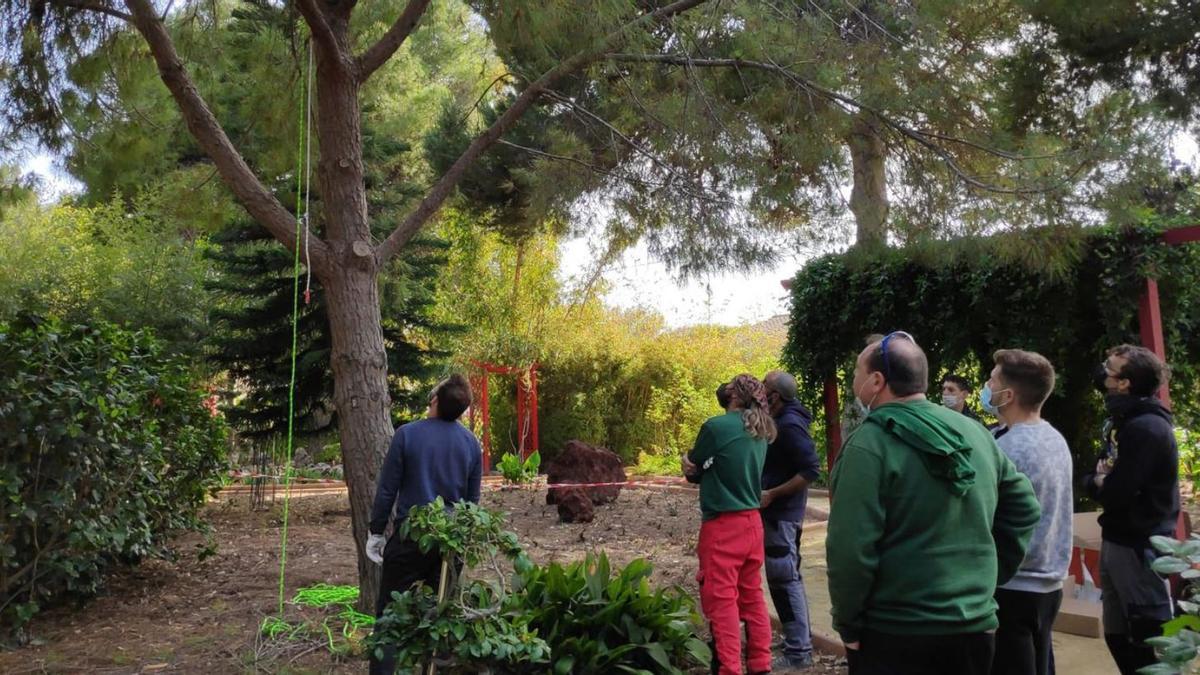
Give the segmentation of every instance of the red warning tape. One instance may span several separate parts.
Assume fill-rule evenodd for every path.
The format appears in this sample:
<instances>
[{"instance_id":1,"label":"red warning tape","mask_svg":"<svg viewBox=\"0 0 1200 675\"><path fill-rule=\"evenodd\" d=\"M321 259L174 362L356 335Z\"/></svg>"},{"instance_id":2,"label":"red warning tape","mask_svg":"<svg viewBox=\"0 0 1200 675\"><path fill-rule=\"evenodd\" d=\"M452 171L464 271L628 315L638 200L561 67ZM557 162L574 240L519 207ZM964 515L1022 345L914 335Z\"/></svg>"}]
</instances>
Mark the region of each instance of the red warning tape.
<instances>
[{"instance_id":1,"label":"red warning tape","mask_svg":"<svg viewBox=\"0 0 1200 675\"><path fill-rule=\"evenodd\" d=\"M678 489L695 490L696 486L689 484L682 478L658 478L609 482L581 483L543 483L539 481L523 484L514 484L493 482L484 484L483 489L489 491L524 489L555 489L615 487Z\"/></svg>"},{"instance_id":2,"label":"red warning tape","mask_svg":"<svg viewBox=\"0 0 1200 675\"><path fill-rule=\"evenodd\" d=\"M498 477L492 476L484 479L482 489L488 491L522 489L558 489L616 487L680 489L695 490L695 486L686 482L684 478L645 478L625 481L582 483L545 483L538 479L531 483L513 484L504 482ZM326 485L330 487L339 487L344 485L344 480L334 479L321 479L295 478L291 481L293 485ZM283 476L276 474L260 474L232 471L230 477L236 479L272 479L279 485L285 485L279 481Z\"/></svg>"}]
</instances>

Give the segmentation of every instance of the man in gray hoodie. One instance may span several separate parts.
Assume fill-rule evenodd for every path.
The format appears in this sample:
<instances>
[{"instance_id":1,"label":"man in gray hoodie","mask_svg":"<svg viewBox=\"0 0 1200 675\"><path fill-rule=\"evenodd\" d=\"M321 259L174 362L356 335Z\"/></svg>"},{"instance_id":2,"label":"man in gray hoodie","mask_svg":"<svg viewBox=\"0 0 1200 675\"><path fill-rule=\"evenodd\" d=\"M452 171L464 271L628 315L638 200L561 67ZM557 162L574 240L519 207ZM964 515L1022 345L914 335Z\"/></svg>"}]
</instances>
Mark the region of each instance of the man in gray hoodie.
<instances>
[{"instance_id":1,"label":"man in gray hoodie","mask_svg":"<svg viewBox=\"0 0 1200 675\"><path fill-rule=\"evenodd\" d=\"M1022 564L1013 579L997 588L998 620L992 675L1045 675L1050 672L1052 660L1051 630L1062 600L1062 584L1067 572L1072 547L1072 459L1064 437L1040 416L1042 406L1054 388L1055 374L1052 364L1040 354L1018 350L999 350L994 355L995 366L981 396L985 408L1003 423L997 431L997 443L1018 469L1029 478L1041 508L1041 516Z\"/></svg>"}]
</instances>

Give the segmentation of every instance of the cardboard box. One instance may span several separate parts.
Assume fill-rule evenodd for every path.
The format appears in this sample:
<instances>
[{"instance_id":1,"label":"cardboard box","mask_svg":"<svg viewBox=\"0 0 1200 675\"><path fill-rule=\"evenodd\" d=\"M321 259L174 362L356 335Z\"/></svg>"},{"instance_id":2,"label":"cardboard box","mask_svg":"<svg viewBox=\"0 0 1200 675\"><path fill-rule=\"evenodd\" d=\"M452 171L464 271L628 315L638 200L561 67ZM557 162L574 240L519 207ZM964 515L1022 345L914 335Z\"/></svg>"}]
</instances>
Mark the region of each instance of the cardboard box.
<instances>
[{"instance_id":1,"label":"cardboard box","mask_svg":"<svg viewBox=\"0 0 1200 675\"><path fill-rule=\"evenodd\" d=\"M1081 548L1099 551L1101 546L1101 531L1098 519L1100 511L1075 513L1073 517L1073 545Z\"/></svg>"},{"instance_id":2,"label":"cardboard box","mask_svg":"<svg viewBox=\"0 0 1200 675\"><path fill-rule=\"evenodd\" d=\"M1102 615L1102 604L1078 600L1073 597L1073 590L1069 593L1065 585L1062 604L1054 623L1053 630L1062 633L1094 638L1103 638Z\"/></svg>"},{"instance_id":3,"label":"cardboard box","mask_svg":"<svg viewBox=\"0 0 1200 675\"><path fill-rule=\"evenodd\" d=\"M1102 603L1080 600L1075 597L1077 583L1082 584L1082 565L1086 564L1095 583L1099 585L1099 552L1101 545L1101 533L1098 521L1099 511L1073 514L1073 546L1071 566L1071 573L1064 582L1062 604L1052 629L1058 632L1094 638L1103 638L1102 613Z\"/></svg>"}]
</instances>

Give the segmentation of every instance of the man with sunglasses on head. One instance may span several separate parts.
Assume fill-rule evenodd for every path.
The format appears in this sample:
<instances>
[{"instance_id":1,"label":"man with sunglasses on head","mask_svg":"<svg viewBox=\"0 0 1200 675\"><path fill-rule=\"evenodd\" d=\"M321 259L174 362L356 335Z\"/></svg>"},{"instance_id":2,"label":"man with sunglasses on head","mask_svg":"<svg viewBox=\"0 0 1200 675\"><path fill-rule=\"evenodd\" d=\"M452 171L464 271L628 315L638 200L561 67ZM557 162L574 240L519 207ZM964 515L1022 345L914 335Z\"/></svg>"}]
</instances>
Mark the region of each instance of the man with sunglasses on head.
<instances>
[{"instance_id":1,"label":"man with sunglasses on head","mask_svg":"<svg viewBox=\"0 0 1200 675\"><path fill-rule=\"evenodd\" d=\"M426 418L405 424L396 429L379 476L369 526L366 554L371 561L382 566L382 576L375 617L381 617L395 592L403 592L421 582L436 591L440 582L442 556L438 550L422 553L415 542L399 536L385 537L385 530L392 519L398 527L412 508L429 504L439 497L448 505L463 501L478 503L480 498L482 470L482 452L478 439L458 421L472 403L472 392L468 381L461 375L455 374L438 383L431 394ZM382 660L371 656L370 671L372 675L395 672L394 655L386 652Z\"/></svg>"},{"instance_id":2,"label":"man with sunglasses on head","mask_svg":"<svg viewBox=\"0 0 1200 675\"><path fill-rule=\"evenodd\" d=\"M1172 618L1172 605L1167 583L1149 567L1156 555L1149 540L1154 535L1173 536L1179 513L1178 454L1171 413L1155 395L1167 380L1167 367L1157 355L1142 346L1122 345L1110 350L1097 375L1097 383L1105 395L1105 406L1110 416L1102 440L1102 453L1094 472L1084 477L1084 489L1104 508L1099 520L1101 528L1100 580L1103 591L1103 625L1108 648L1123 675L1157 662L1152 648L1143 641L1161 633L1161 624Z\"/></svg>"},{"instance_id":3,"label":"man with sunglasses on head","mask_svg":"<svg viewBox=\"0 0 1200 675\"><path fill-rule=\"evenodd\" d=\"M909 334L896 331L864 349L857 358L853 386L858 403L869 411L865 422L846 440L832 474L831 510L826 541L828 576L834 626L846 644L850 675L906 674L984 675L991 670L997 621L996 586L1008 581L1018 570L1041 512L1030 482L1003 453L985 428L959 413L925 399L929 378L927 357Z\"/></svg>"}]
</instances>

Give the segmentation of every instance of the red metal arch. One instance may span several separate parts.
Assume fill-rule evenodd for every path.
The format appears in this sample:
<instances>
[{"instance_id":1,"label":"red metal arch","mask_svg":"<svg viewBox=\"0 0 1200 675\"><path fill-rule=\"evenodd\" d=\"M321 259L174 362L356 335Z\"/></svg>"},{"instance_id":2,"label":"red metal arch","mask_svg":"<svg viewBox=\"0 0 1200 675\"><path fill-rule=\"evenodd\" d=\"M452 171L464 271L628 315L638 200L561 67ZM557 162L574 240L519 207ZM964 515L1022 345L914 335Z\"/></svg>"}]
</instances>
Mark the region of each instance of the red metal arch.
<instances>
[{"instance_id":1,"label":"red metal arch","mask_svg":"<svg viewBox=\"0 0 1200 675\"><path fill-rule=\"evenodd\" d=\"M522 460L539 450L539 434L537 408L537 371L539 364L535 362L526 367L515 367L475 361L471 361L476 370L471 379L478 404L471 407L469 420L470 426L481 437L484 450L484 472L490 471L491 442L490 431L489 376L493 374L500 375L517 375L516 414L518 425L518 453Z\"/></svg>"}]
</instances>

